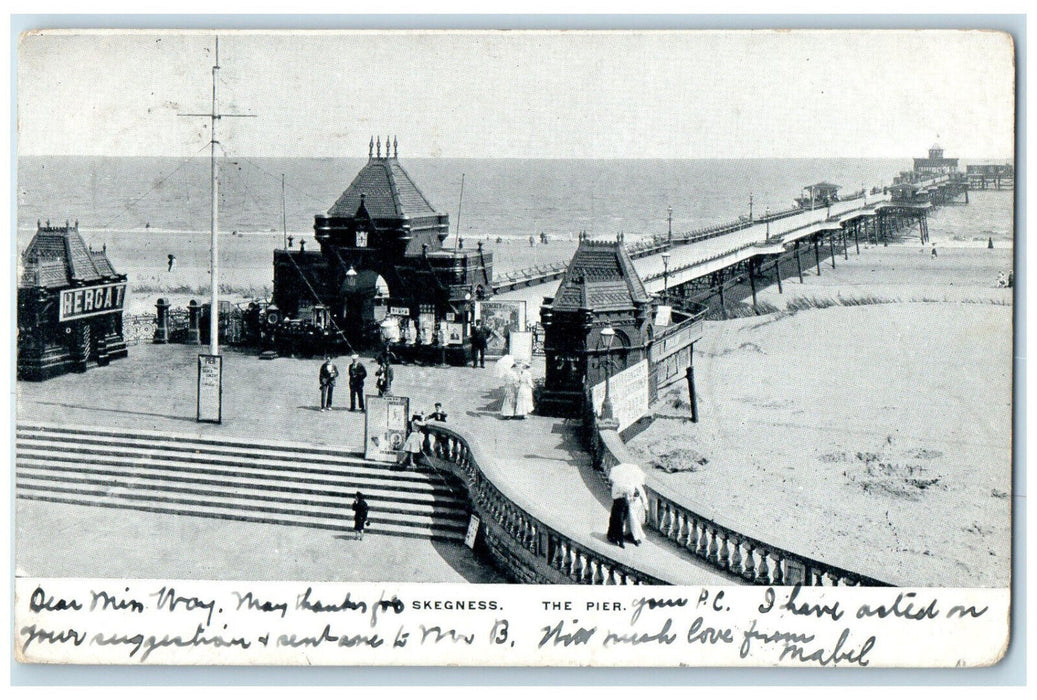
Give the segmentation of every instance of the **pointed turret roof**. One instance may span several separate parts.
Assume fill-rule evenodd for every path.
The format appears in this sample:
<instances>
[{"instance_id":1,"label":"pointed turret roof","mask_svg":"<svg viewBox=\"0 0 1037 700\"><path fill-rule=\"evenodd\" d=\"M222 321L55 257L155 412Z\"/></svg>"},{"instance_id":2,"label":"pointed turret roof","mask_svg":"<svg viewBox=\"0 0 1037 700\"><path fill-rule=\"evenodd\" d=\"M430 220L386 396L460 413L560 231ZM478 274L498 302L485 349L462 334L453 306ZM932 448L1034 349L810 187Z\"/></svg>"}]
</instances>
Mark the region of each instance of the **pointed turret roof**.
<instances>
[{"instance_id":1,"label":"pointed turret roof","mask_svg":"<svg viewBox=\"0 0 1037 700\"><path fill-rule=\"evenodd\" d=\"M113 268L104 251L90 250L78 231L78 221L75 225L51 226L49 220L46 225L38 223L38 230L22 256L23 267L20 286L56 288L68 286L76 282L88 283L120 277Z\"/></svg>"},{"instance_id":2,"label":"pointed turret roof","mask_svg":"<svg viewBox=\"0 0 1037 700\"><path fill-rule=\"evenodd\" d=\"M364 195L364 207L372 219L400 219L442 215L429 201L397 159L395 148L391 157L389 153L389 143L387 138L385 155L381 156L380 143L378 155L371 153L367 162L328 212L328 216L348 218L355 216L361 204L361 196Z\"/></svg>"},{"instance_id":3,"label":"pointed turret roof","mask_svg":"<svg viewBox=\"0 0 1037 700\"><path fill-rule=\"evenodd\" d=\"M629 255L621 242L599 242L584 240L579 245L568 267L551 305L554 311L573 311L581 309L596 311L630 309L641 303L648 303L651 299L635 269Z\"/></svg>"}]
</instances>

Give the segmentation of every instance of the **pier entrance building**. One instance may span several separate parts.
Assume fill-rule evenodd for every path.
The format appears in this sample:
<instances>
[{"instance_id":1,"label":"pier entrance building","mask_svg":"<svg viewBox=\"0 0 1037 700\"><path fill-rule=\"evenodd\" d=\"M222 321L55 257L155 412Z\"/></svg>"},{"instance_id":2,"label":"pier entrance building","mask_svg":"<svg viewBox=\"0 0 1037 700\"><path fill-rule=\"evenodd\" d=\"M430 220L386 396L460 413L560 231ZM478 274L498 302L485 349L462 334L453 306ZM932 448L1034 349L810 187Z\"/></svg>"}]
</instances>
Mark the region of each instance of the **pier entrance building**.
<instances>
[{"instance_id":1,"label":"pier entrance building","mask_svg":"<svg viewBox=\"0 0 1037 700\"><path fill-rule=\"evenodd\" d=\"M368 161L328 211L315 217L314 232L318 248L306 250L305 245L274 251L274 303L281 314L306 325L315 308L328 310L321 318L337 331L328 336L344 340L353 348L391 345L400 355L460 359L470 331L471 312L475 301L492 295L492 253L481 248L454 250L444 248L443 243L448 236L449 216L431 204L399 161L397 140L383 142L371 139Z\"/></svg>"}]
</instances>

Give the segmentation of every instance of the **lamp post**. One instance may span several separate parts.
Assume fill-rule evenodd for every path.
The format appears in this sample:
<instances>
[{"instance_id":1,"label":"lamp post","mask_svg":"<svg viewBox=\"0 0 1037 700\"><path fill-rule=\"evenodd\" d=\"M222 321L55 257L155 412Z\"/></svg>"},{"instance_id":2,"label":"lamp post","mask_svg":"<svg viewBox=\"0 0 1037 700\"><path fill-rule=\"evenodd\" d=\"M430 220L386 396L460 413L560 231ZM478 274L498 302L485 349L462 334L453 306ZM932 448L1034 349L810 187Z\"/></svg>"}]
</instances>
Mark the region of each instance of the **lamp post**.
<instances>
[{"instance_id":1,"label":"lamp post","mask_svg":"<svg viewBox=\"0 0 1037 700\"><path fill-rule=\"evenodd\" d=\"M670 257L670 252L664 252L661 256L663 261L664 269L664 283L663 298L664 304L668 304L668 261Z\"/></svg>"},{"instance_id":2,"label":"lamp post","mask_svg":"<svg viewBox=\"0 0 1037 700\"><path fill-rule=\"evenodd\" d=\"M765 224L766 228L765 235L766 240L769 241L770 218L769 215L769 207L765 207Z\"/></svg>"},{"instance_id":3,"label":"lamp post","mask_svg":"<svg viewBox=\"0 0 1037 700\"><path fill-rule=\"evenodd\" d=\"M672 245L672 206L667 206L668 218L668 230L667 241L669 245Z\"/></svg>"},{"instance_id":4,"label":"lamp post","mask_svg":"<svg viewBox=\"0 0 1037 700\"><path fill-rule=\"evenodd\" d=\"M601 330L600 335L604 344L605 355L604 358L606 373L606 388L599 418L610 421L614 420L613 408L610 395L610 390L611 368L612 361L610 353L615 336L615 331L611 326L607 326Z\"/></svg>"}]
</instances>

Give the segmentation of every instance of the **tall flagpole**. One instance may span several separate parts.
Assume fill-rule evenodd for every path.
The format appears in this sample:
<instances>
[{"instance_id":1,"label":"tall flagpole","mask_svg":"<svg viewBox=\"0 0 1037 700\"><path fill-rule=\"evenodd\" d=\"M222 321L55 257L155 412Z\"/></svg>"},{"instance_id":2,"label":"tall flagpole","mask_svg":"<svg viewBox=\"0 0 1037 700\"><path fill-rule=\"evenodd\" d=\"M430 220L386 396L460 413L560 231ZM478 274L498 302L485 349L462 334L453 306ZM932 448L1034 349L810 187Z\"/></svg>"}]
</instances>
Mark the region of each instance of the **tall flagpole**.
<instances>
[{"instance_id":1,"label":"tall flagpole","mask_svg":"<svg viewBox=\"0 0 1037 700\"><path fill-rule=\"evenodd\" d=\"M214 64L212 68L212 100L210 113L182 114L178 116L205 117L210 120L211 201L210 269L211 281L210 326L210 352L208 356L199 355L199 365L197 407L197 420L218 423L222 422L222 358L219 354L219 268L218 239L219 173L217 155L217 121L225 117L254 117L254 114L220 114L218 96L219 40L217 35L215 41Z\"/></svg>"},{"instance_id":2,"label":"tall flagpole","mask_svg":"<svg viewBox=\"0 0 1037 700\"><path fill-rule=\"evenodd\" d=\"M210 268L211 280L210 333L210 355L219 355L219 313L218 309L219 299L218 220L218 208L219 200L217 147L219 143L217 139L217 121L226 117L255 117L255 114L221 114L218 109L219 39L217 35L215 42L214 64L212 68L212 98L211 111L207 113L182 113L178 116L205 117L210 120L211 184L212 199L211 204Z\"/></svg>"},{"instance_id":3,"label":"tall flagpole","mask_svg":"<svg viewBox=\"0 0 1037 700\"><path fill-rule=\"evenodd\" d=\"M218 104L217 80L219 68L219 44L217 35L215 46L215 60L212 70L212 102L210 124L211 122L211 191L212 195L211 214L210 262L211 280L210 337L210 355L219 355L219 313L218 308L219 294L218 247L218 166L216 156L217 137L216 130L216 124L219 117Z\"/></svg>"}]
</instances>

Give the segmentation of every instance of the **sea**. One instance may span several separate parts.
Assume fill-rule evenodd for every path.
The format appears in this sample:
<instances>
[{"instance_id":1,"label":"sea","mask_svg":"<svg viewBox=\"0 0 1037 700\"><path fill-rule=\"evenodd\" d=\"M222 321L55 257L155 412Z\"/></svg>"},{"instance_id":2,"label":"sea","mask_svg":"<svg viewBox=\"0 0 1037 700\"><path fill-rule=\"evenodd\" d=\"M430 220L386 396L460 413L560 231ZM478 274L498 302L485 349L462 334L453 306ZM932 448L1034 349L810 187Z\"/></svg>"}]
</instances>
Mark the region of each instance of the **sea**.
<instances>
[{"instance_id":1,"label":"sea","mask_svg":"<svg viewBox=\"0 0 1037 700\"><path fill-rule=\"evenodd\" d=\"M580 231L601 239L623 233L629 242L643 236L687 231L748 216L751 197L754 216L789 208L806 185L824 180L839 185L844 193L888 185L896 174L911 167L911 159L782 159L620 160L400 158L400 162L435 208L450 215L451 246L456 235L468 246L479 240L495 252L494 269L499 273L570 256ZM209 158L39 156L18 158L16 247L23 251L41 221L77 221L86 241L95 248L105 247L116 269L131 276L131 290L198 292L207 283L211 195ZM220 160L219 221L222 279L252 295L268 294L272 276L272 249L282 246L286 235L312 244L313 216L329 209L367 161L355 158L239 158ZM930 218L930 232L944 238L1013 240L1012 195L1007 192L975 192L972 206ZM543 233L558 246L532 249L519 243ZM165 266L169 254L177 256L178 269L171 275Z\"/></svg>"}]
</instances>

